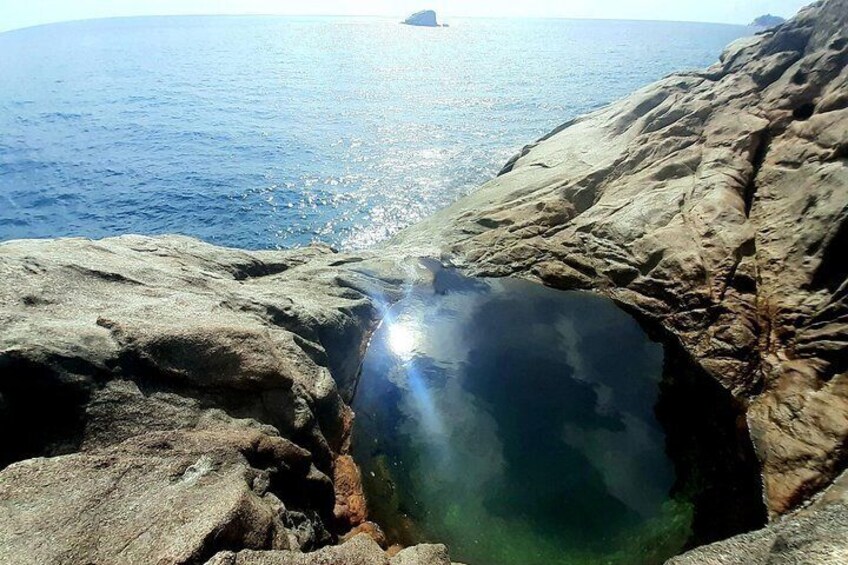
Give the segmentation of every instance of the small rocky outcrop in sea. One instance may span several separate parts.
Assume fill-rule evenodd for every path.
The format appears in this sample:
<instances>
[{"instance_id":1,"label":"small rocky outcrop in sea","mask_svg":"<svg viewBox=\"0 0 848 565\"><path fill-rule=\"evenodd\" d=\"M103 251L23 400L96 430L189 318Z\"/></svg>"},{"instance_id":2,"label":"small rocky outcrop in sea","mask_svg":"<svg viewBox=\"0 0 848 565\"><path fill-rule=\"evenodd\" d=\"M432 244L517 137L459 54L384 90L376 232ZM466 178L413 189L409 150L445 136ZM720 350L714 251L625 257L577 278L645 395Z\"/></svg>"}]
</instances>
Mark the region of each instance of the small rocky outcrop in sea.
<instances>
[{"instance_id":1,"label":"small rocky outcrop in sea","mask_svg":"<svg viewBox=\"0 0 848 565\"><path fill-rule=\"evenodd\" d=\"M773 28L782 24L786 21L783 17L775 16L770 14L766 14L756 18L750 25L752 27L767 29Z\"/></svg>"},{"instance_id":2,"label":"small rocky outcrop in sea","mask_svg":"<svg viewBox=\"0 0 848 565\"><path fill-rule=\"evenodd\" d=\"M424 10L413 14L401 23L408 25L424 27L443 27L438 24L436 12L432 10Z\"/></svg>"}]
</instances>

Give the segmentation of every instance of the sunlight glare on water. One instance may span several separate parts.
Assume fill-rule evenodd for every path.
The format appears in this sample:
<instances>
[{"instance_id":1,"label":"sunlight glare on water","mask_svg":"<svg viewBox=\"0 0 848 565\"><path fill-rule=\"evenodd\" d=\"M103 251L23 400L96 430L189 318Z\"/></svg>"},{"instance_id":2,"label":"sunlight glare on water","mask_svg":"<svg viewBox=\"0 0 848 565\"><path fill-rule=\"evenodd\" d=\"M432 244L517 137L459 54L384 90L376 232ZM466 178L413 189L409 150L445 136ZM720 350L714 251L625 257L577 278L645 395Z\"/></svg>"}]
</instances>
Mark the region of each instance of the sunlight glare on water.
<instances>
[{"instance_id":1,"label":"sunlight glare on water","mask_svg":"<svg viewBox=\"0 0 848 565\"><path fill-rule=\"evenodd\" d=\"M393 352L398 356L402 358L406 358L415 350L415 335L412 329L408 326L401 323L391 323L388 328L388 341Z\"/></svg>"},{"instance_id":2,"label":"sunlight glare on water","mask_svg":"<svg viewBox=\"0 0 848 565\"><path fill-rule=\"evenodd\" d=\"M741 26L648 22L456 19L449 28L421 29L378 18L298 18L269 16L136 18L59 24L0 34L0 239L66 236L100 237L125 233L182 233L225 245L249 248L288 247L318 241L345 248L365 247L434 212L491 178L515 151L569 119L622 96L673 71L707 66L716 60L725 44L750 30Z\"/></svg>"}]
</instances>

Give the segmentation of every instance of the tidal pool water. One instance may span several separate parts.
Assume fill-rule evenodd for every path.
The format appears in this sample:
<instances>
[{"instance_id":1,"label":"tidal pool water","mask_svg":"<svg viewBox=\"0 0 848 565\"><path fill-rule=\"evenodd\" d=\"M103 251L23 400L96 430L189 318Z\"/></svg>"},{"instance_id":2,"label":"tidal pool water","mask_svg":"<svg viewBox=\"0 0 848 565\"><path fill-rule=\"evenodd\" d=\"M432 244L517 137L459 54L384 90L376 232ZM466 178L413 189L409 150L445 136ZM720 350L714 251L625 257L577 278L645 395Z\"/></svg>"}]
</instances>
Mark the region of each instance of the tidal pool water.
<instances>
[{"instance_id":1,"label":"tidal pool water","mask_svg":"<svg viewBox=\"0 0 848 565\"><path fill-rule=\"evenodd\" d=\"M407 544L434 540L449 545L452 559L474 565L620 563L659 563L682 550L692 538L697 498L691 489L681 489L676 465L667 454L667 435L656 413L664 367L664 346L651 340L637 322L608 299L585 293L561 292L518 280L470 280L451 273L431 288L418 288L391 309L369 345L355 398L354 454L361 466L372 519L382 526L392 541Z\"/></svg>"}]
</instances>

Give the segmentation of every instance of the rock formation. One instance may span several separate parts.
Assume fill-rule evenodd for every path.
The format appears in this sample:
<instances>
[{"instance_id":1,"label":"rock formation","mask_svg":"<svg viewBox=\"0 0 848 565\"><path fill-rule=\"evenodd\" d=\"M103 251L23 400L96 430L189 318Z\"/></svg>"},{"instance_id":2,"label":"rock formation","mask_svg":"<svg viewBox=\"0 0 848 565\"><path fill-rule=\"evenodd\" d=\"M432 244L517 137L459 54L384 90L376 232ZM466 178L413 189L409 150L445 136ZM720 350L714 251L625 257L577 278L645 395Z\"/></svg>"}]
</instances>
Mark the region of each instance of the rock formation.
<instances>
[{"instance_id":1,"label":"rock formation","mask_svg":"<svg viewBox=\"0 0 848 565\"><path fill-rule=\"evenodd\" d=\"M425 10L413 14L401 23L408 25L426 27L440 27L438 23L435 11L431 10Z\"/></svg>"},{"instance_id":2,"label":"rock formation","mask_svg":"<svg viewBox=\"0 0 848 565\"><path fill-rule=\"evenodd\" d=\"M773 28L782 24L787 20L778 16L776 16L769 14L765 14L767 15L760 16L754 19L750 26L753 27L762 28L766 29Z\"/></svg>"},{"instance_id":3,"label":"rock formation","mask_svg":"<svg viewBox=\"0 0 848 565\"><path fill-rule=\"evenodd\" d=\"M388 557L378 527L368 523L355 466L349 458L350 400L365 342L386 306L401 296L405 285L430 277L417 258L434 258L473 275L525 277L561 289L587 289L610 296L666 337L740 400L761 466L767 505L775 521L765 530L693 551L674 563L763 563L772 558L789 562L798 546L809 547L826 562L846 562L845 505L843 482L848 434L848 271L845 260L848 226L848 0L825 0L778 28L732 44L711 69L669 77L610 106L566 124L512 158L497 177L463 200L373 250L342 255L325 248L251 252L216 247L188 238L126 236L101 240L12 241L0 244L0 419L5 432L0 457L0 563L357 563L404 564L449 562L442 546L418 546Z\"/></svg>"},{"instance_id":4,"label":"rock formation","mask_svg":"<svg viewBox=\"0 0 848 565\"><path fill-rule=\"evenodd\" d=\"M390 557L368 535L360 534L338 546L332 546L307 554L289 551L260 551L244 550L237 552L220 552L206 565L451 565L445 546L424 544L404 549Z\"/></svg>"},{"instance_id":5,"label":"rock formation","mask_svg":"<svg viewBox=\"0 0 848 565\"><path fill-rule=\"evenodd\" d=\"M352 414L348 406L366 340L386 305L401 296L401 281L427 276L380 260L337 255L323 246L288 252L250 252L215 247L189 238L125 236L96 241L78 239L16 241L0 244L0 325L0 416L4 430L16 430L3 438L0 486L0 563L203 563L222 550L274 550L259 558L243 551L216 557L216 563L319 563L302 553L337 542L346 532L363 532L384 543L378 527L368 522L357 468L348 454ZM382 550L360 540L361 535L325 555L345 554L351 563L390 563ZM431 546L393 556L391 563L436 563Z\"/></svg>"}]
</instances>

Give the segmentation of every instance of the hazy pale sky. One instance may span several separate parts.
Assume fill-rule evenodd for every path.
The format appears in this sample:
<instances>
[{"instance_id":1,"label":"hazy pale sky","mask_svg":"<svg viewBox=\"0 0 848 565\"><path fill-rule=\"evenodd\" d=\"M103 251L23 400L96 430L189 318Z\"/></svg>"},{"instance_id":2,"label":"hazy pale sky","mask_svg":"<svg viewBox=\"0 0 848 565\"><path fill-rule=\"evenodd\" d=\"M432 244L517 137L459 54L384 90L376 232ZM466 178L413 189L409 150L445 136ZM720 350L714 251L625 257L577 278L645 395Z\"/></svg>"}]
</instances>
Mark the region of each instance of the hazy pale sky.
<instances>
[{"instance_id":1,"label":"hazy pale sky","mask_svg":"<svg viewBox=\"0 0 848 565\"><path fill-rule=\"evenodd\" d=\"M449 22L450 17L477 16L510 17L542 17L642 19L717 22L747 24L756 16L768 13L789 17L810 1L802 0L309 0L12 0L0 0L0 31L52 22L118 16L197 14L281 14L304 15L373 15L401 17L418 10L428 8L437 10L440 18Z\"/></svg>"}]
</instances>

